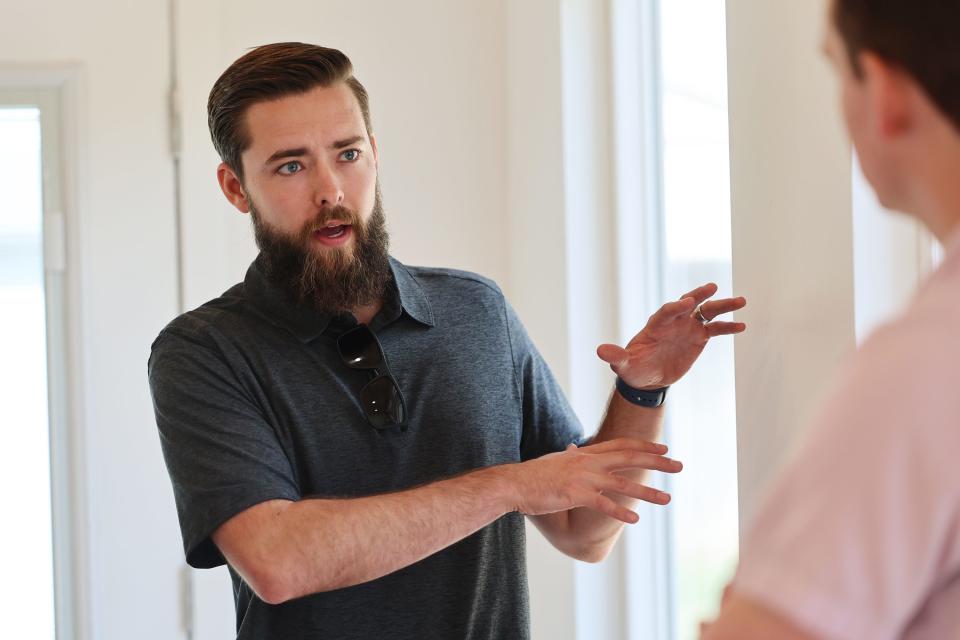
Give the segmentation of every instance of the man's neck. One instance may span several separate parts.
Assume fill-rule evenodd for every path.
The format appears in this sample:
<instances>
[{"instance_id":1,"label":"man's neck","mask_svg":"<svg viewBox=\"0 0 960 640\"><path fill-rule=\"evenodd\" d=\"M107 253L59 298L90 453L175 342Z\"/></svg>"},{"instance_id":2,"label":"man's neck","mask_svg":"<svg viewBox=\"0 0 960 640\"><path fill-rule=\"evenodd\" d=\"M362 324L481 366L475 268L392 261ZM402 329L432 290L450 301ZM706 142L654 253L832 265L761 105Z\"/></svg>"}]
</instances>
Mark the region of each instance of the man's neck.
<instances>
[{"instance_id":1,"label":"man's neck","mask_svg":"<svg viewBox=\"0 0 960 640\"><path fill-rule=\"evenodd\" d=\"M960 191L952 175L937 176L939 180L930 185L915 199L917 203L911 212L937 239L944 246L960 226Z\"/></svg>"},{"instance_id":2,"label":"man's neck","mask_svg":"<svg viewBox=\"0 0 960 640\"><path fill-rule=\"evenodd\" d=\"M382 299L377 299L376 301L368 305L360 306L352 309L352 313L360 324L369 325L372 320L383 306Z\"/></svg>"},{"instance_id":3,"label":"man's neck","mask_svg":"<svg viewBox=\"0 0 960 640\"><path fill-rule=\"evenodd\" d=\"M936 129L924 139L924 143L916 149L912 164L914 186L910 194L909 206L903 207L923 223L941 244L945 244L960 226L960 189L957 178L957 168L960 164L960 136L953 125L940 118L934 124Z\"/></svg>"}]
</instances>

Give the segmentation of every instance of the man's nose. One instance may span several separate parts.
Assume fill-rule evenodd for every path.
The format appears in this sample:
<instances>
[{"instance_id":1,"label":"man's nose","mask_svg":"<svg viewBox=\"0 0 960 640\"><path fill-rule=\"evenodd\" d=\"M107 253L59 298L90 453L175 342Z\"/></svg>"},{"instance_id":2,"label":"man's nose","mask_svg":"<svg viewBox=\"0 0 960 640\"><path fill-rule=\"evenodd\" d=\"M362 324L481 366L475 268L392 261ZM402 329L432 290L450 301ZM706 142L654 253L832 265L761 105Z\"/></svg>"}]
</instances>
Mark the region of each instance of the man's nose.
<instances>
[{"instance_id":1,"label":"man's nose","mask_svg":"<svg viewBox=\"0 0 960 640\"><path fill-rule=\"evenodd\" d=\"M339 177L335 171L324 163L319 163L317 167L315 179L314 195L317 206L321 208L342 205L344 196Z\"/></svg>"}]
</instances>

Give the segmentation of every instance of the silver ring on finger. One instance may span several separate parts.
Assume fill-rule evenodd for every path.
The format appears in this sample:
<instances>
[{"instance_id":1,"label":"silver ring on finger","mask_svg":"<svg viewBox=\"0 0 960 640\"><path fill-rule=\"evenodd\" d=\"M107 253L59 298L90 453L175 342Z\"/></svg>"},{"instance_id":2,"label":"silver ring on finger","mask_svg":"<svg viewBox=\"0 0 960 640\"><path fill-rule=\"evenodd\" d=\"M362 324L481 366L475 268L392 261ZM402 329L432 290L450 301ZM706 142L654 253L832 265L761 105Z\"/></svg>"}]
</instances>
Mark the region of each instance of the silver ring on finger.
<instances>
[{"instance_id":1,"label":"silver ring on finger","mask_svg":"<svg viewBox=\"0 0 960 640\"><path fill-rule=\"evenodd\" d=\"M702 311L703 303L696 307L694 311L693 316L703 324L709 323L709 320L704 316Z\"/></svg>"}]
</instances>

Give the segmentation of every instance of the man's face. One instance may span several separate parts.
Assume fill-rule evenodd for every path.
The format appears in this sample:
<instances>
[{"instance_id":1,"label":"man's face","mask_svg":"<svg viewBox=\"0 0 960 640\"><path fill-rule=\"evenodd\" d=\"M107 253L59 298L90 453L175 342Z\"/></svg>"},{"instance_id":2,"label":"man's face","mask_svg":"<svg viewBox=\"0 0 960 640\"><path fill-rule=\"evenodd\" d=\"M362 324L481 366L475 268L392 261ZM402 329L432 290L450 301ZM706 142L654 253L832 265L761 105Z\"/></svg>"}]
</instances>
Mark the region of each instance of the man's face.
<instances>
[{"instance_id":1,"label":"man's face","mask_svg":"<svg viewBox=\"0 0 960 640\"><path fill-rule=\"evenodd\" d=\"M347 310L368 302L380 295L389 271L387 256L387 236L379 197L376 142L367 132L358 102L346 83L340 83L327 87L319 87L308 92L252 105L245 115L245 127L251 143L242 155L244 174L243 182L223 163L217 172L226 197L240 210L252 214L257 243L275 280L288 287L292 296L302 302L309 300L326 309Z\"/></svg>"},{"instance_id":2,"label":"man's face","mask_svg":"<svg viewBox=\"0 0 960 640\"><path fill-rule=\"evenodd\" d=\"M245 190L248 198L254 203L263 222L276 231L287 234L297 234L320 219L323 225L315 225L309 248L321 255L336 252L351 254L355 238L350 222L365 222L372 212L376 189L378 158L374 139L368 136L357 100L346 84L338 83L329 87L319 87L306 93L253 104L245 115L246 129L251 143L242 155ZM321 213L345 208L355 213L357 220L345 220Z\"/></svg>"}]
</instances>

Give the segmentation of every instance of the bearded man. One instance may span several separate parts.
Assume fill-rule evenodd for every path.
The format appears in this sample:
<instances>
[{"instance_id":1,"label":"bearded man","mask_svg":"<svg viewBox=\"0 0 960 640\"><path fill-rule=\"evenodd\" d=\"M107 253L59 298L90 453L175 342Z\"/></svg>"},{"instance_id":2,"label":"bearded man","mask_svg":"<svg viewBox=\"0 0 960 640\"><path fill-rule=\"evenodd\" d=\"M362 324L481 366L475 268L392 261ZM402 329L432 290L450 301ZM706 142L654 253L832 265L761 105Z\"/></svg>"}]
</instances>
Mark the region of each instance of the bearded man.
<instances>
[{"instance_id":1,"label":"bearded man","mask_svg":"<svg viewBox=\"0 0 960 640\"><path fill-rule=\"evenodd\" d=\"M625 348L604 344L598 352L619 377L606 417L594 438L584 441L580 424L519 320L494 282L464 271L406 266L390 256L378 181L378 152L365 91L342 52L309 44L281 43L256 48L233 63L215 83L208 102L209 129L222 160L217 175L224 195L238 210L251 215L260 252L243 280L220 297L171 321L154 343L148 368L161 442L174 489L187 561L196 568L229 564L235 595L238 639L529 638L523 517L528 515L555 547L575 558L596 562L607 554L625 522L636 522L635 500L665 504L670 496L642 484L646 469L677 473L681 467L656 440L660 433L665 389L689 369L711 336L742 331L744 325L711 320L744 305L743 299L708 300L717 290L709 284L663 307Z\"/></svg>"}]
</instances>

